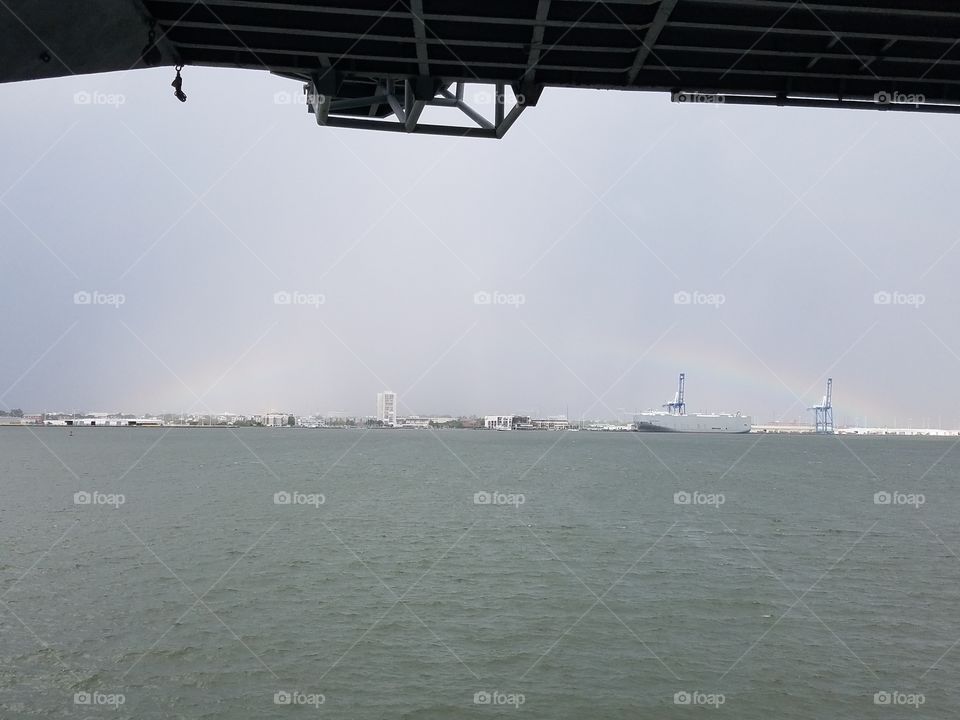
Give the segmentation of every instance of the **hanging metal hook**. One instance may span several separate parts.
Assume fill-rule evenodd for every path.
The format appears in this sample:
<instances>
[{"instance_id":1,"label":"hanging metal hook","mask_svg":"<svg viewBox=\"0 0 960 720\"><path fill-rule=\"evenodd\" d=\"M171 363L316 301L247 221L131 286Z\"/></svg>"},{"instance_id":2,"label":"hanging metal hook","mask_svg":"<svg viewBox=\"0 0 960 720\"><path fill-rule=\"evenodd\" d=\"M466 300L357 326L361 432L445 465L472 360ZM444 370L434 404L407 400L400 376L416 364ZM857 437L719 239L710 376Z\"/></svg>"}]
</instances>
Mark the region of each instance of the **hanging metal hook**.
<instances>
[{"instance_id":1,"label":"hanging metal hook","mask_svg":"<svg viewBox=\"0 0 960 720\"><path fill-rule=\"evenodd\" d=\"M184 66L182 64L176 66L176 76L171 85L175 90L174 94L177 99L182 102L186 102L187 98L186 94L182 90L182 82L181 71Z\"/></svg>"}]
</instances>

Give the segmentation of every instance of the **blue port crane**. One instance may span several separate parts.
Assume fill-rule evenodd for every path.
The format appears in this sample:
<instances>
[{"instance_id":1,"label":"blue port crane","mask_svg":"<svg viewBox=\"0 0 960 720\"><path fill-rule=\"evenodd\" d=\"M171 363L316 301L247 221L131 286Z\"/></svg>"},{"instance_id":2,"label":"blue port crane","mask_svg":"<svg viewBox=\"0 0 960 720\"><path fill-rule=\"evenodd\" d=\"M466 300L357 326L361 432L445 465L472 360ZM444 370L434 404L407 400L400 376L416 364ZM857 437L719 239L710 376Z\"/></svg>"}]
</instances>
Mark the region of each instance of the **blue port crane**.
<instances>
[{"instance_id":1,"label":"blue port crane","mask_svg":"<svg viewBox=\"0 0 960 720\"><path fill-rule=\"evenodd\" d=\"M827 378L826 392L820 405L813 406L808 410L813 410L815 414L815 431L819 434L833 434L834 430L834 420L832 404L832 378Z\"/></svg>"},{"instance_id":2,"label":"blue port crane","mask_svg":"<svg viewBox=\"0 0 960 720\"><path fill-rule=\"evenodd\" d=\"M685 373L680 373L679 380L678 390L673 401L669 403L664 404L663 407L668 409L669 414L685 415L684 389L685 381Z\"/></svg>"}]
</instances>

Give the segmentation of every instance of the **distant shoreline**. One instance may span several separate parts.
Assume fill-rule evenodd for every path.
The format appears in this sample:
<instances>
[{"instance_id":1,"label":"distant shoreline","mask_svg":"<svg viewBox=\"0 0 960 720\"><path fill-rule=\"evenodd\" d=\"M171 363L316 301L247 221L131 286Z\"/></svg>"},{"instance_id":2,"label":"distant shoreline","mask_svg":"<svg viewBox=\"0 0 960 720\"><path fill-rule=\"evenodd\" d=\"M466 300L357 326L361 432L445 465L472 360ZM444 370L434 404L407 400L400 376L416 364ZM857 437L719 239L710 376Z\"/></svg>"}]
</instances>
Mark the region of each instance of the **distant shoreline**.
<instances>
[{"instance_id":1,"label":"distant shoreline","mask_svg":"<svg viewBox=\"0 0 960 720\"><path fill-rule=\"evenodd\" d=\"M18 424L0 423L0 429L89 430L118 430L126 429L149 430L242 430L337 431L347 430L378 431L421 431L426 430L463 431L492 433L496 432L486 428L467 428L445 427L427 428L399 427L395 428L350 426L303 427L273 426L191 425L171 424L105 425L98 426L82 425ZM960 437L960 431L922 428L841 428L832 434L848 437L898 437L950 439ZM826 434L817 434L812 428L800 427L795 428L760 426L747 433L738 433L742 436L777 435L821 437ZM688 435L700 436L711 435L732 435L733 433L664 432L652 434L669 436ZM583 428L582 432L597 434L625 434L637 432L633 430L608 430ZM569 430L526 429L510 431L512 434L571 432ZM651 433L642 433L649 437Z\"/></svg>"}]
</instances>

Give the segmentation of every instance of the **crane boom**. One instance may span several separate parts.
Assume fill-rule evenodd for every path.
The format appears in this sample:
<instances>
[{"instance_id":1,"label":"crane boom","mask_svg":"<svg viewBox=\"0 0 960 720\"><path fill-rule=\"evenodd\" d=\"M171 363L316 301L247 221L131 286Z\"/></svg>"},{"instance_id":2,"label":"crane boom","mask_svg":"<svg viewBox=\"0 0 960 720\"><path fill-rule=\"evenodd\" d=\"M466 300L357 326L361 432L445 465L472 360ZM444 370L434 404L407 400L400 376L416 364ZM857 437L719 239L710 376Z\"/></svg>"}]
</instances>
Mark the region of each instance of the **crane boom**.
<instances>
[{"instance_id":1,"label":"crane boom","mask_svg":"<svg viewBox=\"0 0 960 720\"><path fill-rule=\"evenodd\" d=\"M663 405L671 414L684 415L685 413L684 391L685 381L685 373L680 373L679 378L678 390L675 396L674 401Z\"/></svg>"}]
</instances>

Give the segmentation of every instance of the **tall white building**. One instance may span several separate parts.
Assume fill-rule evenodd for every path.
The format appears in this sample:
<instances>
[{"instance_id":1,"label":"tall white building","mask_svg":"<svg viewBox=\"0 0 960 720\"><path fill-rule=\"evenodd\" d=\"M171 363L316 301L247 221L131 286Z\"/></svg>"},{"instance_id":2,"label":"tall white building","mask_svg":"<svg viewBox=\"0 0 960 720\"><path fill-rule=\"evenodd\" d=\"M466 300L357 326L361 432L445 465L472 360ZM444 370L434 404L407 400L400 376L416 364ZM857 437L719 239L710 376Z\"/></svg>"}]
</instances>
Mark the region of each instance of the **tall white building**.
<instances>
[{"instance_id":1,"label":"tall white building","mask_svg":"<svg viewBox=\"0 0 960 720\"><path fill-rule=\"evenodd\" d=\"M392 426L396 425L397 415L397 393L390 391L385 391L377 394L377 419L380 421Z\"/></svg>"}]
</instances>

